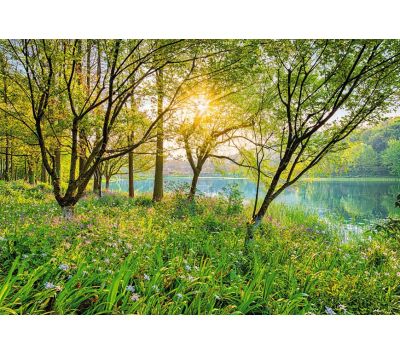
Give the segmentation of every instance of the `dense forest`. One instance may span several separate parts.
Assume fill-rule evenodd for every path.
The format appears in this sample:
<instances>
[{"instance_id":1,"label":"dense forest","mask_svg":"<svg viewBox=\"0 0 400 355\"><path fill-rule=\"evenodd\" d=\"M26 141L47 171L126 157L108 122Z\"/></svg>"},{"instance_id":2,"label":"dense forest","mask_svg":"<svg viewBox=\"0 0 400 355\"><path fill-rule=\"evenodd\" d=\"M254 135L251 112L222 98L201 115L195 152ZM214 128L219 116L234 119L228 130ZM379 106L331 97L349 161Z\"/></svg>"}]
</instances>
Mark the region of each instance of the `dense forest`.
<instances>
[{"instance_id":1,"label":"dense forest","mask_svg":"<svg viewBox=\"0 0 400 355\"><path fill-rule=\"evenodd\" d=\"M399 313L398 240L400 229L395 213L359 232L349 233L338 221L328 222L318 209L315 214L302 205L290 208L276 201L308 177L400 177L400 122L398 118L400 70L400 40L166 40L34 39L30 40L0 40L0 313L23 314L320 314ZM205 168L211 163L220 169L229 165L231 174L251 180L255 193L246 201L236 185L227 186L215 197L201 194L198 186ZM190 165L190 183L166 188L165 160L172 158ZM137 194L137 179L144 174L151 175L152 193ZM118 193L109 190L113 176L126 175L127 191ZM395 207L396 187L386 188L385 204ZM354 203L347 211L357 210L354 201L348 198L337 203ZM380 207L373 205L372 214Z\"/></svg>"},{"instance_id":2,"label":"dense forest","mask_svg":"<svg viewBox=\"0 0 400 355\"><path fill-rule=\"evenodd\" d=\"M330 156L317 168L313 172L313 176L335 176L368 177L378 176L387 177L400 177L400 166L398 162L400 161L400 122L399 118L392 118L376 126L361 129L353 135L347 139L347 145L346 149Z\"/></svg>"}]
</instances>

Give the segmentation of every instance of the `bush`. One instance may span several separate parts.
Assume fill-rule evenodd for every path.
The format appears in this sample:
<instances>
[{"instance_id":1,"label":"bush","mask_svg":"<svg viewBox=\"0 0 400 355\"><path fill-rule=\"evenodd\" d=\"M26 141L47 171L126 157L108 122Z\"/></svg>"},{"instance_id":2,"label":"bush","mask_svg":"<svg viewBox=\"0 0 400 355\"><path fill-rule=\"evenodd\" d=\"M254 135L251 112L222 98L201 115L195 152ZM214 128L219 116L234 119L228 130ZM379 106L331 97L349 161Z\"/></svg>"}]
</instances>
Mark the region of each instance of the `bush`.
<instances>
[{"instance_id":1,"label":"bush","mask_svg":"<svg viewBox=\"0 0 400 355\"><path fill-rule=\"evenodd\" d=\"M243 195L240 189L238 184L230 184L223 188L221 193L220 194L223 199L227 202L227 209L226 209L228 214L238 214L242 212L243 212Z\"/></svg>"}]
</instances>

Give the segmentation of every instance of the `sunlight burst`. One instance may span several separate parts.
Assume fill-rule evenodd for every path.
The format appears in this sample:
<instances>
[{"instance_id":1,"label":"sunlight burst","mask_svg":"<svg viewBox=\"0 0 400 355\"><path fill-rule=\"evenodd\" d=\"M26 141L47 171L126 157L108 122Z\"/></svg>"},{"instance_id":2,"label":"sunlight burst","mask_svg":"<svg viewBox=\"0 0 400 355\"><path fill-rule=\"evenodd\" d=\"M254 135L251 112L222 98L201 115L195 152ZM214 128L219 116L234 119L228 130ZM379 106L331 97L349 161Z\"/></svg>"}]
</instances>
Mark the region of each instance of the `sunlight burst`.
<instances>
[{"instance_id":1,"label":"sunlight burst","mask_svg":"<svg viewBox=\"0 0 400 355\"><path fill-rule=\"evenodd\" d=\"M194 102L196 106L198 113L202 115L206 113L209 107L210 101L203 95L201 95L194 99Z\"/></svg>"}]
</instances>

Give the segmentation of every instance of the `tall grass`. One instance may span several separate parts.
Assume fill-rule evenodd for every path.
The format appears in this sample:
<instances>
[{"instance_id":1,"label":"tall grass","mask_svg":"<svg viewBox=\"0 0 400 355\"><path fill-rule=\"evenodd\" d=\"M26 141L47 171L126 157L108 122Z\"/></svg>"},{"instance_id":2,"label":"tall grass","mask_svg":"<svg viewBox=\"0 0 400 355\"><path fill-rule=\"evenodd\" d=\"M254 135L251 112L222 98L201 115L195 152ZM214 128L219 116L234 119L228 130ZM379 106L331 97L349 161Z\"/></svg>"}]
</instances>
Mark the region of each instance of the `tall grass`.
<instances>
[{"instance_id":1,"label":"tall grass","mask_svg":"<svg viewBox=\"0 0 400 355\"><path fill-rule=\"evenodd\" d=\"M0 314L326 314L327 307L338 314L399 314L400 276L398 239L371 233L343 244L341 234L314 215L306 214L298 208L290 208L279 205L273 206L251 249L246 251L243 247L248 212L232 206L230 197L209 198L201 197L192 204L178 193L167 197L165 201L154 205L148 197L131 199L119 194L113 194L100 199L89 195L77 205L77 218L70 222L61 219L59 210L46 187L32 188L22 183L0 184Z\"/></svg>"}]
</instances>

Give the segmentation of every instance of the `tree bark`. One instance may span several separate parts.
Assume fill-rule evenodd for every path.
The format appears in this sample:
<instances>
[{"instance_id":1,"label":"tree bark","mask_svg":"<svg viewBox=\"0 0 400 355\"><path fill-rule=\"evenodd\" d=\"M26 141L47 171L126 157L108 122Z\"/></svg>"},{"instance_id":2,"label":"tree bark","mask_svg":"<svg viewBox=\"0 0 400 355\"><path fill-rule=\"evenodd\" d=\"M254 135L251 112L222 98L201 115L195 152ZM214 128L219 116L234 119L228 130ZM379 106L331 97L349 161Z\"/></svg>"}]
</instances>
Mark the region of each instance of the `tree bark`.
<instances>
[{"instance_id":1,"label":"tree bark","mask_svg":"<svg viewBox=\"0 0 400 355\"><path fill-rule=\"evenodd\" d=\"M10 179L10 174L9 167L10 163L9 152L10 147L9 146L9 137L7 133L6 135L6 139L5 164L4 177L5 181L9 181Z\"/></svg>"},{"instance_id":2,"label":"tree bark","mask_svg":"<svg viewBox=\"0 0 400 355\"><path fill-rule=\"evenodd\" d=\"M46 170L45 166L42 161L41 168L41 182L46 183L47 179L46 172Z\"/></svg>"},{"instance_id":3,"label":"tree bark","mask_svg":"<svg viewBox=\"0 0 400 355\"><path fill-rule=\"evenodd\" d=\"M35 183L35 175L33 167L33 163L32 161L28 161L28 180L29 184L34 185Z\"/></svg>"},{"instance_id":4,"label":"tree bark","mask_svg":"<svg viewBox=\"0 0 400 355\"><path fill-rule=\"evenodd\" d=\"M100 169L96 169L93 175L93 192L99 196L100 198L102 194L101 187L101 183L102 175Z\"/></svg>"},{"instance_id":5,"label":"tree bark","mask_svg":"<svg viewBox=\"0 0 400 355\"><path fill-rule=\"evenodd\" d=\"M55 149L55 168L57 177L61 180L61 150L59 146Z\"/></svg>"},{"instance_id":6,"label":"tree bark","mask_svg":"<svg viewBox=\"0 0 400 355\"><path fill-rule=\"evenodd\" d=\"M198 180L200 175L200 171L196 170L194 172L191 184L191 188L190 189L188 198L189 200L193 200L196 193L196 191Z\"/></svg>"},{"instance_id":7,"label":"tree bark","mask_svg":"<svg viewBox=\"0 0 400 355\"><path fill-rule=\"evenodd\" d=\"M157 124L157 133L156 154L155 171L154 184L153 197L153 201L161 201L163 197L163 169L164 155L163 147L164 139L163 122L163 118L160 118ZM161 69L157 72L156 76L158 95L158 101L157 112L159 118L162 115L163 107L163 73Z\"/></svg>"},{"instance_id":8,"label":"tree bark","mask_svg":"<svg viewBox=\"0 0 400 355\"><path fill-rule=\"evenodd\" d=\"M106 182L105 187L107 191L109 191L110 179L110 177L108 176L104 177L106 178Z\"/></svg>"},{"instance_id":9,"label":"tree bark","mask_svg":"<svg viewBox=\"0 0 400 355\"><path fill-rule=\"evenodd\" d=\"M129 196L130 198L134 198L134 173L133 156L133 152L129 152L128 155L128 186Z\"/></svg>"}]
</instances>

